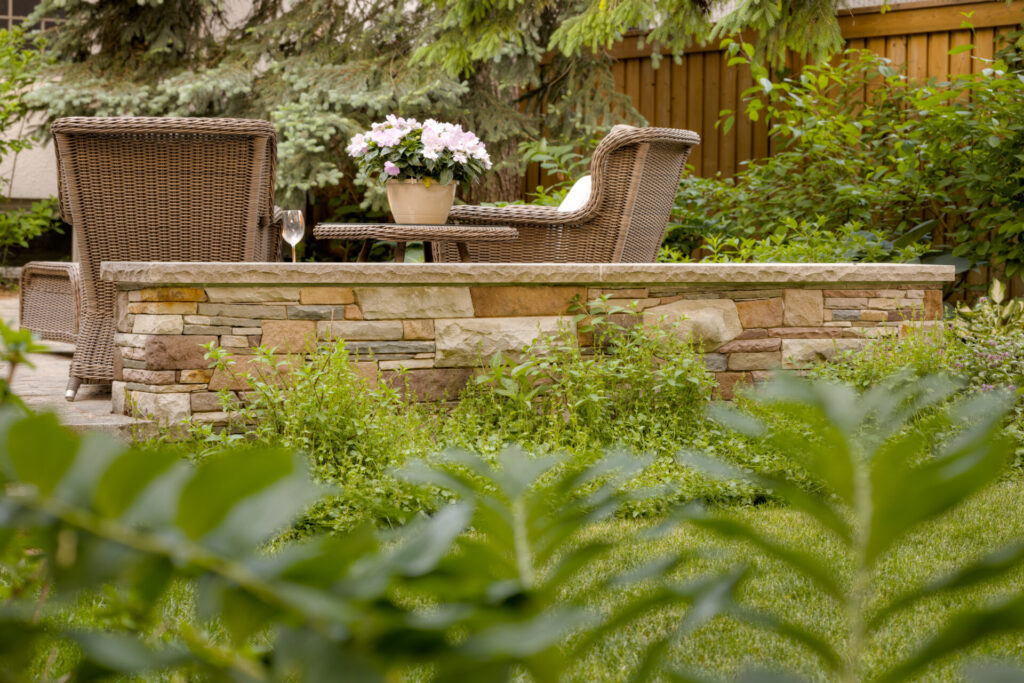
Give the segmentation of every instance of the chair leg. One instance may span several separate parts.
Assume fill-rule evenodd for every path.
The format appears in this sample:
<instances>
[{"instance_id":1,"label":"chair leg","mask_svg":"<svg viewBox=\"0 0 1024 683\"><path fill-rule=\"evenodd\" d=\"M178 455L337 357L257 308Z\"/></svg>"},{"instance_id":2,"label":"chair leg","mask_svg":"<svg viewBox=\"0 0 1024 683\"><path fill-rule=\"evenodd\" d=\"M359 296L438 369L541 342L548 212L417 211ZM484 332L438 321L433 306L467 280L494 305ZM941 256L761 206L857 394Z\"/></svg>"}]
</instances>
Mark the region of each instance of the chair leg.
<instances>
[{"instance_id":1,"label":"chair leg","mask_svg":"<svg viewBox=\"0 0 1024 683\"><path fill-rule=\"evenodd\" d=\"M66 400L70 402L74 401L82 381L81 378L72 376L69 379L66 390L65 395Z\"/></svg>"}]
</instances>

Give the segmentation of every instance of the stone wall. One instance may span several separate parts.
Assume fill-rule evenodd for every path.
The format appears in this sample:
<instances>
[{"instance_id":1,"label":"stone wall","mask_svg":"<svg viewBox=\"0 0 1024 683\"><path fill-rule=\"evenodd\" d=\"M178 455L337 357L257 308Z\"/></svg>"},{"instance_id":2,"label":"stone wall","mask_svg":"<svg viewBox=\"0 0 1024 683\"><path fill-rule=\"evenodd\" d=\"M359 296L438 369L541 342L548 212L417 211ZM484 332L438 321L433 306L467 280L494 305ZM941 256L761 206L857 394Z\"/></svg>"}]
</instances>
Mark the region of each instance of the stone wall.
<instances>
[{"instance_id":1,"label":"stone wall","mask_svg":"<svg viewBox=\"0 0 1024 683\"><path fill-rule=\"evenodd\" d=\"M481 357L519 350L539 335L575 325L568 312L574 301L589 301L605 295L611 304L636 308L637 314L620 314L623 324L670 324L684 318L676 333L699 339L707 366L717 377L721 397L730 398L737 383L761 379L776 368L794 368L831 357L836 351L860 347L868 337L898 333L910 321L935 320L941 313L941 285L952 278L952 267L897 265L616 265L354 264L166 264L104 263L104 278L118 282L114 410L151 416L161 420L224 421L217 392L227 391L237 398L246 385L232 374L209 369L202 345L213 342L234 354L236 373L250 366L255 346L274 347L281 360L290 362L313 345L346 342L360 373L392 383L404 368L402 384L423 400L453 399L473 374Z\"/></svg>"}]
</instances>

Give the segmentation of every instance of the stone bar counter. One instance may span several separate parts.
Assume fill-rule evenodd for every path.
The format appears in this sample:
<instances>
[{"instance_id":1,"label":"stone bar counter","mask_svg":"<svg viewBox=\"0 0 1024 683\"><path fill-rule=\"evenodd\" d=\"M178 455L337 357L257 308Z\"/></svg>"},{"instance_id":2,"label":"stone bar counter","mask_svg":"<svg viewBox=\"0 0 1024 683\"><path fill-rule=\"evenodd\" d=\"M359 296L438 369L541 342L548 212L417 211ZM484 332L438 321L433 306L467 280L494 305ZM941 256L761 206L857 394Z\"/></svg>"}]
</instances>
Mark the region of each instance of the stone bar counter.
<instances>
[{"instance_id":1,"label":"stone bar counter","mask_svg":"<svg viewBox=\"0 0 1024 683\"><path fill-rule=\"evenodd\" d=\"M640 314L622 314L622 323L667 324L685 317L676 332L699 339L707 368L716 375L721 397L730 398L737 382L757 381L774 369L800 367L861 346L868 337L900 333L903 326L942 317L942 285L954 279L953 267L903 264L413 264L167 263L109 262L102 265L102 278L118 284L113 410L172 422L192 417L195 421L223 422L219 391L240 392L248 387L234 375L210 369L201 345L213 342L233 354L236 374L245 370L257 346L273 347L282 358L308 350L312 345L345 342L359 371L372 379L392 382L403 368L402 384L422 400L454 399L481 362L497 352L516 352L538 336L572 325L571 305L607 296L610 304L636 307Z\"/></svg>"}]
</instances>

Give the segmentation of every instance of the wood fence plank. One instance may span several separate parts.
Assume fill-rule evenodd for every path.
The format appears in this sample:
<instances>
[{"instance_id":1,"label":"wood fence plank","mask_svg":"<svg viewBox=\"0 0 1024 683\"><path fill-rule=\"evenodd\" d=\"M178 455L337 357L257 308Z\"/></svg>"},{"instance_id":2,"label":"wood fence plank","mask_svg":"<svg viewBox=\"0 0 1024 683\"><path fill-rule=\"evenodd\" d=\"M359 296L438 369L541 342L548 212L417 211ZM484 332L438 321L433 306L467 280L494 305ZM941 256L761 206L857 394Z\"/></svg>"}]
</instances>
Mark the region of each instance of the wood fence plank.
<instances>
[{"instance_id":1,"label":"wood fence plank","mask_svg":"<svg viewBox=\"0 0 1024 683\"><path fill-rule=\"evenodd\" d=\"M640 111L649 124L654 125L655 117L655 77L652 62L650 59L637 60L640 62Z\"/></svg>"},{"instance_id":2,"label":"wood fence plank","mask_svg":"<svg viewBox=\"0 0 1024 683\"><path fill-rule=\"evenodd\" d=\"M686 114L686 58L680 63L667 63L662 67L671 69L670 127L686 129L687 125Z\"/></svg>"},{"instance_id":3,"label":"wood fence plank","mask_svg":"<svg viewBox=\"0 0 1024 683\"><path fill-rule=\"evenodd\" d=\"M951 75L971 74L971 51L966 51L955 54L949 56L949 71ZM971 44L972 40L971 32L969 30L951 31L949 42L951 50L960 47Z\"/></svg>"},{"instance_id":4,"label":"wood fence plank","mask_svg":"<svg viewBox=\"0 0 1024 683\"><path fill-rule=\"evenodd\" d=\"M886 57L892 62L892 66L899 68L906 66L907 54L907 35L900 35L894 36L888 38L886 48Z\"/></svg>"},{"instance_id":5,"label":"wood fence plank","mask_svg":"<svg viewBox=\"0 0 1024 683\"><path fill-rule=\"evenodd\" d=\"M993 29L980 29L975 32L975 47L972 53L972 73L979 73L987 66L984 60L992 60L994 53L994 49L995 33Z\"/></svg>"},{"instance_id":6,"label":"wood fence plank","mask_svg":"<svg viewBox=\"0 0 1024 683\"><path fill-rule=\"evenodd\" d=\"M933 78L942 81L946 80L950 72L949 65L950 34L947 32L936 32L928 35L928 61L927 74L928 78Z\"/></svg>"},{"instance_id":7,"label":"wood fence plank","mask_svg":"<svg viewBox=\"0 0 1024 683\"><path fill-rule=\"evenodd\" d=\"M703 57L704 65L704 78L705 86L702 94L704 102L702 128L704 141L703 168L703 176L708 177L715 175L720 170L719 157L720 148L718 132L715 126L720 109L719 105L720 97L720 68L721 56L717 53L705 53Z\"/></svg>"},{"instance_id":8,"label":"wood fence plank","mask_svg":"<svg viewBox=\"0 0 1024 683\"><path fill-rule=\"evenodd\" d=\"M724 176L733 176L736 170L736 140L737 132L736 128L737 100L737 79L738 75L736 66L727 66L728 60L724 55L720 58L721 78L721 93L720 110L730 109L734 117L734 125L727 131L721 126L719 135L721 143L719 168Z\"/></svg>"},{"instance_id":9,"label":"wood fence plank","mask_svg":"<svg viewBox=\"0 0 1024 683\"><path fill-rule=\"evenodd\" d=\"M655 71L654 90L654 125L661 127L669 127L671 123L672 85L672 69L673 65L671 59L662 59L660 65Z\"/></svg>"},{"instance_id":10,"label":"wood fence plank","mask_svg":"<svg viewBox=\"0 0 1024 683\"><path fill-rule=\"evenodd\" d=\"M753 142L753 124L745 114L746 104L742 97L742 93L752 86L752 76L751 69L745 65L739 65L737 69L737 92L736 123L735 122L737 140L736 147L737 171L741 171L747 166L741 162L747 161L754 157Z\"/></svg>"},{"instance_id":11,"label":"wood fence plank","mask_svg":"<svg viewBox=\"0 0 1024 683\"><path fill-rule=\"evenodd\" d=\"M901 10L894 8L886 13L867 13L839 17L839 23L843 35L848 38L865 38L891 35L895 27L908 34L929 33L959 28L964 18L962 12L973 12L969 21L977 28L986 28L1019 24L1022 3L1016 2L1009 4L1002 2L980 2L976 3Z\"/></svg>"},{"instance_id":12,"label":"wood fence plank","mask_svg":"<svg viewBox=\"0 0 1024 683\"><path fill-rule=\"evenodd\" d=\"M907 74L910 79L919 82L923 82L927 77L928 63L927 65L928 43L927 35L912 35L908 37L907 62Z\"/></svg>"},{"instance_id":13,"label":"wood fence plank","mask_svg":"<svg viewBox=\"0 0 1024 683\"><path fill-rule=\"evenodd\" d=\"M702 118L702 97L704 89L703 69L704 54L691 54L686 56L687 79L686 128L696 132L702 137L702 143L692 151L689 159L694 168L694 174L703 176L704 139L705 137Z\"/></svg>"}]
</instances>

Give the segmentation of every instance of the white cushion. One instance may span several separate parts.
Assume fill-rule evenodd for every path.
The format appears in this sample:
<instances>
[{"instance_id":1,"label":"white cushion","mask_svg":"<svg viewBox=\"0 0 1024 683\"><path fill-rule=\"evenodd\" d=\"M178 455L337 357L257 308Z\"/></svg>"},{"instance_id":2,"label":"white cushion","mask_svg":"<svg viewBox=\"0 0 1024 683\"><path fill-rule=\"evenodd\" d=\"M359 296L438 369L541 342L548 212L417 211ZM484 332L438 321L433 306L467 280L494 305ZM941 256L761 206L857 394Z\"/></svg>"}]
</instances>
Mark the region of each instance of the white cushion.
<instances>
[{"instance_id":1,"label":"white cushion","mask_svg":"<svg viewBox=\"0 0 1024 683\"><path fill-rule=\"evenodd\" d=\"M556 210L560 212L573 212L582 208L586 204L590 197L591 191L591 175L584 175L575 182Z\"/></svg>"}]
</instances>

